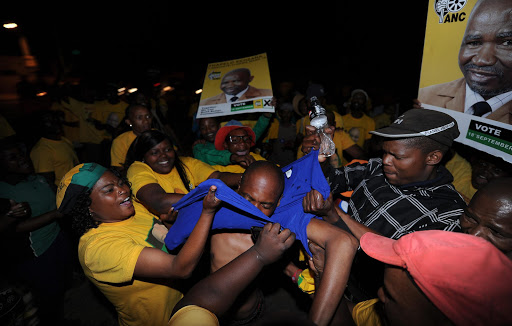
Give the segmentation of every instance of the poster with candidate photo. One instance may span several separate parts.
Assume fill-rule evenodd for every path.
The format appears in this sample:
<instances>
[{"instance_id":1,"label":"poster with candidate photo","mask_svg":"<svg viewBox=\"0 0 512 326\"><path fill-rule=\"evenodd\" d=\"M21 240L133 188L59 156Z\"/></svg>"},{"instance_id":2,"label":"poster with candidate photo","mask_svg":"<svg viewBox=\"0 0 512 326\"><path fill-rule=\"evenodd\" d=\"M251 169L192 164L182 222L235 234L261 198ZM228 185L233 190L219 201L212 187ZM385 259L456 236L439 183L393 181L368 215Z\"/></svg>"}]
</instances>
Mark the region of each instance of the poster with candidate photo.
<instances>
[{"instance_id":1,"label":"poster with candidate photo","mask_svg":"<svg viewBox=\"0 0 512 326\"><path fill-rule=\"evenodd\" d=\"M512 66L503 63L512 63L512 48L504 46L508 36L501 35L505 29L510 31L510 18L506 13L512 11L512 1L466 0L430 0L428 10L418 98L424 108L436 109L453 116L458 122L460 134L456 141L512 162Z\"/></svg>"},{"instance_id":2,"label":"poster with candidate photo","mask_svg":"<svg viewBox=\"0 0 512 326\"><path fill-rule=\"evenodd\" d=\"M221 62L210 63L207 68L197 114L196 118L214 117L232 115L246 113L255 113L274 112L275 110L272 104L272 98L273 96L268 63L266 52L258 55Z\"/></svg>"}]
</instances>

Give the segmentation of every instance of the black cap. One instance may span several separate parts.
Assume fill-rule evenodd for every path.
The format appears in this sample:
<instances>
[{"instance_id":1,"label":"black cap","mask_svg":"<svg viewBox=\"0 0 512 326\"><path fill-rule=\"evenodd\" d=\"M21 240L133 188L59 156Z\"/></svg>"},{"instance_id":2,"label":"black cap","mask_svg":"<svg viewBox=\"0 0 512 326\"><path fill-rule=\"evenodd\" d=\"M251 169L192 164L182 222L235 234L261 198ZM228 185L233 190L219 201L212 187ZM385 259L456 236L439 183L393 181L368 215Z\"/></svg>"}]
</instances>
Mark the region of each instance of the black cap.
<instances>
[{"instance_id":1,"label":"black cap","mask_svg":"<svg viewBox=\"0 0 512 326\"><path fill-rule=\"evenodd\" d=\"M410 109L400 116L389 126L371 132L369 133L387 138L408 138L424 136L432 139L444 145L451 146L453 142L460 134L456 120L448 114L433 110L421 108L422 109Z\"/></svg>"}]
</instances>

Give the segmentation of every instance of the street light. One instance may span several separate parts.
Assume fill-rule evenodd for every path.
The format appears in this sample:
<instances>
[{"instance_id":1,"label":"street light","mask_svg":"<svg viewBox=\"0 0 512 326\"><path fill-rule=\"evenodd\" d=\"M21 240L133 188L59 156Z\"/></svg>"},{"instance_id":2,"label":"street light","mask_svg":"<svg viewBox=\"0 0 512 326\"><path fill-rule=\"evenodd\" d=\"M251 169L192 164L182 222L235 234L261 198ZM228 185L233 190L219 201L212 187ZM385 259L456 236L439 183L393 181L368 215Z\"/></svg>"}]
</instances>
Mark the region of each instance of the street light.
<instances>
[{"instance_id":1,"label":"street light","mask_svg":"<svg viewBox=\"0 0 512 326\"><path fill-rule=\"evenodd\" d=\"M19 26L15 23L11 22L7 23L4 23L3 26L4 28L9 29L14 29L18 27Z\"/></svg>"},{"instance_id":2,"label":"street light","mask_svg":"<svg viewBox=\"0 0 512 326\"><path fill-rule=\"evenodd\" d=\"M36 70L38 66L37 61L35 57L31 55L27 40L25 36L20 32L19 31L18 27L20 27L14 22L7 22L3 24L3 28L14 30L14 29L18 29L19 39L19 44L22 56L24 60L24 65L27 69L32 70Z\"/></svg>"}]
</instances>

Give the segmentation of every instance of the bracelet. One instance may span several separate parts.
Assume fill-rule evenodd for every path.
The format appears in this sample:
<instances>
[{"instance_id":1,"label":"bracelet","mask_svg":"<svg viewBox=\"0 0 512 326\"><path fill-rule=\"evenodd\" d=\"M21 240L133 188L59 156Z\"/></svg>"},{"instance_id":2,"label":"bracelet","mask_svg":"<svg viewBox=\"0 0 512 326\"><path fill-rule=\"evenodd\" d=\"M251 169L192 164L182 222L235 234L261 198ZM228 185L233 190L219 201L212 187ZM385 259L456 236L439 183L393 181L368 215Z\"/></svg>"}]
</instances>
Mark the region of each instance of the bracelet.
<instances>
[{"instance_id":1,"label":"bracelet","mask_svg":"<svg viewBox=\"0 0 512 326\"><path fill-rule=\"evenodd\" d=\"M300 269L297 269L297 270L293 275L291 278L293 283L297 283L298 279L298 275L300 275L300 273L304 270Z\"/></svg>"}]
</instances>

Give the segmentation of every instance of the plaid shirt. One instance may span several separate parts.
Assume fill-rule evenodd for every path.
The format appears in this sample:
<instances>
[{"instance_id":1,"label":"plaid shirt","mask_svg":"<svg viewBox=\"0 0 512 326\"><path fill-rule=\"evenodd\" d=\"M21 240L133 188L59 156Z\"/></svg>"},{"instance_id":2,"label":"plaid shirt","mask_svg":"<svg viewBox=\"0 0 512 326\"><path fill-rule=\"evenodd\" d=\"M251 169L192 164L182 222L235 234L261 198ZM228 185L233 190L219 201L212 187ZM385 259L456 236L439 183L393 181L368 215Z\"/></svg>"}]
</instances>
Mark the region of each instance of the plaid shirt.
<instances>
[{"instance_id":1,"label":"plaid shirt","mask_svg":"<svg viewBox=\"0 0 512 326\"><path fill-rule=\"evenodd\" d=\"M324 172L333 193L338 193L350 190L354 190L349 202L349 214L359 222L387 237L397 239L406 234L422 230L432 230L461 231L459 218L466 206L465 202L452 185L453 177L449 171L443 166L439 166L436 179L400 186L391 185L387 180L382 169L382 159L369 159L369 162L364 164L356 163L340 168L325 167Z\"/></svg>"}]
</instances>

